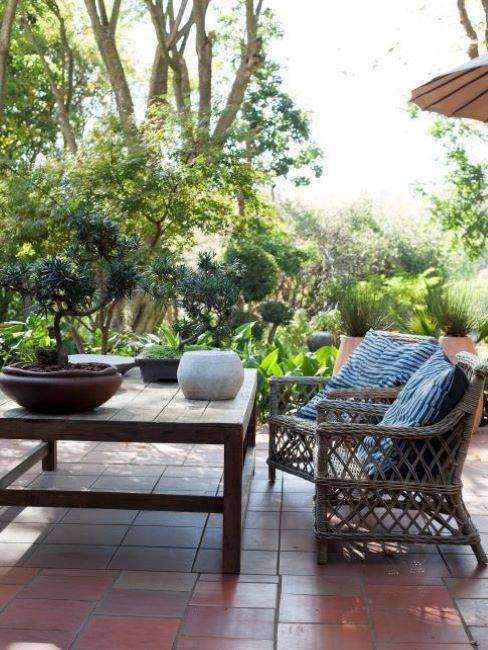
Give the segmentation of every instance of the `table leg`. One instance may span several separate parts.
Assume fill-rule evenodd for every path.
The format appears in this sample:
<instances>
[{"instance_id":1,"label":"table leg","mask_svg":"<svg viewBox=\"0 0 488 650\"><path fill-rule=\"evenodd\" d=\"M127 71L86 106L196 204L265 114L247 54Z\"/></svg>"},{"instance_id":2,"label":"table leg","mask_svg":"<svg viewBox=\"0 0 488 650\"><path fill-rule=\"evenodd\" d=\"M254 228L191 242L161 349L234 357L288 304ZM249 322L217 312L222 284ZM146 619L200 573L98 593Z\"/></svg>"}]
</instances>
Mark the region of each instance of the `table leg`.
<instances>
[{"instance_id":1,"label":"table leg","mask_svg":"<svg viewBox=\"0 0 488 650\"><path fill-rule=\"evenodd\" d=\"M233 434L228 436L224 444L224 486L223 509L223 573L239 573L240 569L241 539L242 483L243 457L243 443L242 436Z\"/></svg>"},{"instance_id":2,"label":"table leg","mask_svg":"<svg viewBox=\"0 0 488 650\"><path fill-rule=\"evenodd\" d=\"M255 447L255 438L257 422L257 405L255 399L251 416L246 433L245 446L248 447Z\"/></svg>"},{"instance_id":3,"label":"table leg","mask_svg":"<svg viewBox=\"0 0 488 650\"><path fill-rule=\"evenodd\" d=\"M48 447L48 451L47 455L43 458L42 463L42 469L46 471L55 471L57 467L57 441L53 440L49 440L51 441L47 441Z\"/></svg>"}]
</instances>

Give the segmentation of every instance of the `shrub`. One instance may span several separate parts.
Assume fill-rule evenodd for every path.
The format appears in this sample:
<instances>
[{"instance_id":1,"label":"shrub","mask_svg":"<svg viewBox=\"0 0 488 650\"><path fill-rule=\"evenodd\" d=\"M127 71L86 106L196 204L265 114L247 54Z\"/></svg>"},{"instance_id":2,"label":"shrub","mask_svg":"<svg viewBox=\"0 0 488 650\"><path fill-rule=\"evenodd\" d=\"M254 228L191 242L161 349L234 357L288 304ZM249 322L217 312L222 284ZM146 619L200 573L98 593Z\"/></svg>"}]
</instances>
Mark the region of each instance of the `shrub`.
<instances>
[{"instance_id":1,"label":"shrub","mask_svg":"<svg viewBox=\"0 0 488 650\"><path fill-rule=\"evenodd\" d=\"M225 258L228 263L235 265L239 267L239 288L245 301L250 302L256 302L261 301L273 291L277 288L279 280L279 268L273 256L268 253L257 245L250 243L244 243L239 245L233 244L228 248L225 254Z\"/></svg>"},{"instance_id":2,"label":"shrub","mask_svg":"<svg viewBox=\"0 0 488 650\"><path fill-rule=\"evenodd\" d=\"M427 307L427 313L433 320L444 335L457 337L466 336L476 329L480 318L472 295L467 288L452 286L450 287L442 286L429 288L426 299Z\"/></svg>"}]
</instances>

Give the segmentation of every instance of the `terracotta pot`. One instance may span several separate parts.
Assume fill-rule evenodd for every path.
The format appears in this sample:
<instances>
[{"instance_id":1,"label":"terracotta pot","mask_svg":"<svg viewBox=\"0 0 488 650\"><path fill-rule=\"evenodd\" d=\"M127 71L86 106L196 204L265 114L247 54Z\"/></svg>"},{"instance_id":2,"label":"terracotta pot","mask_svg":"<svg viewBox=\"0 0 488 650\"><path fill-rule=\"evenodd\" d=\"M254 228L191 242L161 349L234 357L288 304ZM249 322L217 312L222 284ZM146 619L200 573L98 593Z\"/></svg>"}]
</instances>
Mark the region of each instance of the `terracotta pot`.
<instances>
[{"instance_id":1,"label":"terracotta pot","mask_svg":"<svg viewBox=\"0 0 488 650\"><path fill-rule=\"evenodd\" d=\"M19 368L14 364L3 369L0 375L0 388L7 396L28 410L43 413L73 413L89 411L103 404L113 396L122 383L122 377L113 366L99 367L93 370L85 368L81 369L72 368L64 370L42 372Z\"/></svg>"},{"instance_id":2,"label":"terracotta pot","mask_svg":"<svg viewBox=\"0 0 488 650\"><path fill-rule=\"evenodd\" d=\"M340 344L337 356L335 362L333 370L333 375L337 374L348 358L358 345L363 341L364 337L352 337L345 335L340 335Z\"/></svg>"},{"instance_id":3,"label":"terracotta pot","mask_svg":"<svg viewBox=\"0 0 488 650\"><path fill-rule=\"evenodd\" d=\"M459 352L467 352L475 354L475 349L473 341L470 336L459 337L449 336L441 336L439 339L439 343L452 363L456 363L456 354ZM480 403L476 413L474 430L477 431L481 422L483 411L483 395L480 400Z\"/></svg>"}]
</instances>

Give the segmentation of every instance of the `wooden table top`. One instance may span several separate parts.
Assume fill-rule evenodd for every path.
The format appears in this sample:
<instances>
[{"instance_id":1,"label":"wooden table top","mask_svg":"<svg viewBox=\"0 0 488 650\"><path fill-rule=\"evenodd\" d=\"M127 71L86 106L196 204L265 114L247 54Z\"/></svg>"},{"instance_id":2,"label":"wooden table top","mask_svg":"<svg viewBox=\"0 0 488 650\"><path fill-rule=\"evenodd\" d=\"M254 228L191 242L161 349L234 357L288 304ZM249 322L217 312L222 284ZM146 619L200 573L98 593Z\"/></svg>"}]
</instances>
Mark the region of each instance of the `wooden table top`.
<instances>
[{"instance_id":1,"label":"wooden table top","mask_svg":"<svg viewBox=\"0 0 488 650\"><path fill-rule=\"evenodd\" d=\"M156 434L193 432L196 436L220 430L224 433L241 432L245 430L252 414L257 384L257 371L246 368L243 384L235 400L215 401L194 401L185 399L177 383L155 382L146 384L142 381L139 369L135 367L125 375L121 388L108 402L93 411L78 414L58 415L31 413L4 396L0 396L0 438L36 438L79 439L82 432L84 439L101 440L134 440L161 441ZM207 442L221 442L217 438Z\"/></svg>"}]
</instances>

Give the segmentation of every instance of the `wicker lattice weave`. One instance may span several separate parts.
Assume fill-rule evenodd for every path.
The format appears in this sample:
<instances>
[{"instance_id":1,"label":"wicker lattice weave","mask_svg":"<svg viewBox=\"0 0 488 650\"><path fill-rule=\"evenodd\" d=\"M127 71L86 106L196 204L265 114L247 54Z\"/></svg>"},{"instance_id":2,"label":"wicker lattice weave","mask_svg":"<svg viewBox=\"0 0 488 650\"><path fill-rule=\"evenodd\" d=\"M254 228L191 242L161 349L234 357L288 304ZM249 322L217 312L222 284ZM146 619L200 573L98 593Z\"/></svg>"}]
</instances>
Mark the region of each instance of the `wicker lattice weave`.
<instances>
[{"instance_id":1,"label":"wicker lattice weave","mask_svg":"<svg viewBox=\"0 0 488 650\"><path fill-rule=\"evenodd\" d=\"M486 556L481 546L479 533L473 524L463 501L461 475L475 421L475 414L488 368L474 355L463 353L457 355L458 362L470 380L465 396L452 412L439 423L426 427L389 427L378 425L386 406L323 400L318 406L317 442L314 461L316 486L315 517L316 538L321 542L319 561L326 561L326 541L331 539L345 541L384 541L471 545L480 564L486 564ZM361 443L368 435L375 441L366 457ZM384 458L375 457L374 452L383 449ZM391 441L384 452L384 439Z\"/></svg>"},{"instance_id":2,"label":"wicker lattice weave","mask_svg":"<svg viewBox=\"0 0 488 650\"><path fill-rule=\"evenodd\" d=\"M275 470L279 469L310 481L314 481L314 451L316 442L315 421L295 417L293 413L326 386L327 379L322 377L272 377L270 382L269 454L268 459L270 481L274 480ZM398 394L400 388L369 388L348 390L344 389L331 391L327 399L335 399L388 404L392 403ZM381 336L386 336L402 343L424 342L429 340L435 342L431 337L416 336L386 332L381 332Z\"/></svg>"}]
</instances>

